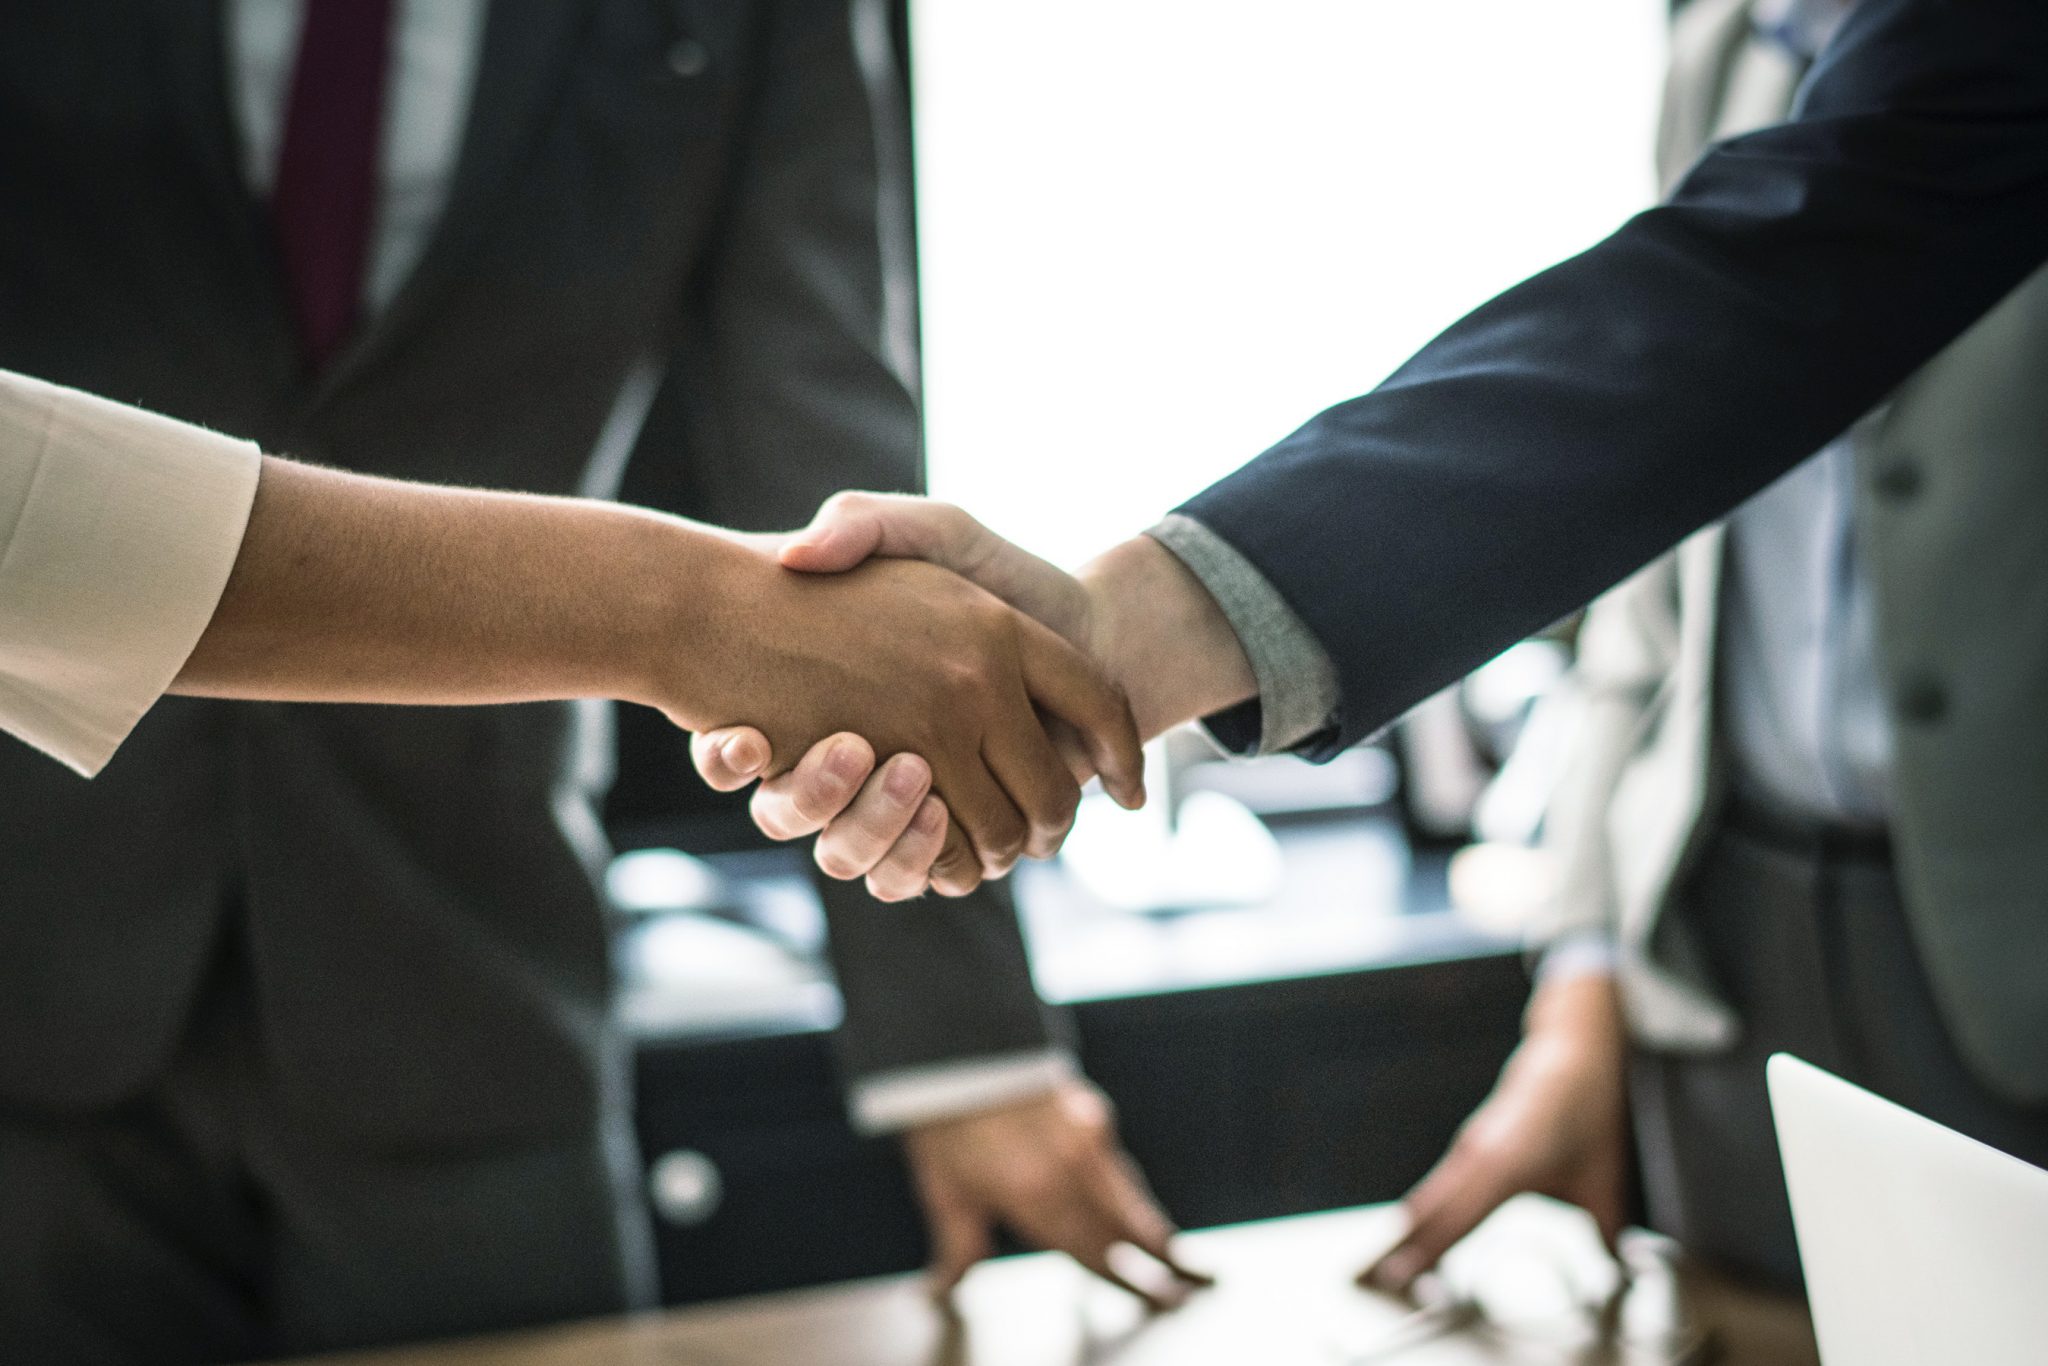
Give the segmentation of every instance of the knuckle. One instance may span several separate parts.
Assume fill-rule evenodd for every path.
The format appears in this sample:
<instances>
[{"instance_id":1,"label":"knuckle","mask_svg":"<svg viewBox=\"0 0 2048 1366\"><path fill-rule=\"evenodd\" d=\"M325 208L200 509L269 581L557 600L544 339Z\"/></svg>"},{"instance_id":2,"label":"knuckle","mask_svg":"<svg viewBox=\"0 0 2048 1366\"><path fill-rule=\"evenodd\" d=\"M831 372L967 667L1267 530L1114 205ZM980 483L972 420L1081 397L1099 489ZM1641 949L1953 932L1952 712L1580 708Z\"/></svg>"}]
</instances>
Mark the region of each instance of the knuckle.
<instances>
[{"instance_id":1,"label":"knuckle","mask_svg":"<svg viewBox=\"0 0 2048 1366\"><path fill-rule=\"evenodd\" d=\"M1006 813L998 818L990 834L990 853L1007 861L1013 861L1021 855L1030 837L1029 827L1020 815Z\"/></svg>"},{"instance_id":2,"label":"knuckle","mask_svg":"<svg viewBox=\"0 0 2048 1366\"><path fill-rule=\"evenodd\" d=\"M1082 795L1078 787L1063 777L1051 821L1044 827L1055 849L1071 829L1077 817Z\"/></svg>"},{"instance_id":3,"label":"knuckle","mask_svg":"<svg viewBox=\"0 0 2048 1366\"><path fill-rule=\"evenodd\" d=\"M1106 1101L1080 1109L1073 1121L1079 1150L1093 1158L1105 1155L1114 1147L1116 1129L1114 1113Z\"/></svg>"},{"instance_id":4,"label":"knuckle","mask_svg":"<svg viewBox=\"0 0 2048 1366\"><path fill-rule=\"evenodd\" d=\"M970 851L950 847L943 850L934 861L932 871L934 877L949 881L978 874L979 867Z\"/></svg>"},{"instance_id":5,"label":"knuckle","mask_svg":"<svg viewBox=\"0 0 2048 1366\"><path fill-rule=\"evenodd\" d=\"M789 808L797 819L796 824L813 827L821 825L837 812L837 805L824 799L815 788L800 786L789 795L788 802Z\"/></svg>"},{"instance_id":6,"label":"knuckle","mask_svg":"<svg viewBox=\"0 0 2048 1366\"><path fill-rule=\"evenodd\" d=\"M865 857L867 865L874 865L887 855L900 836L907 813L900 805L892 805L885 809L864 809L858 806L840 820L843 837Z\"/></svg>"},{"instance_id":7,"label":"knuckle","mask_svg":"<svg viewBox=\"0 0 2048 1366\"><path fill-rule=\"evenodd\" d=\"M822 825L840 814L847 803L849 793L834 776L821 772L806 776L791 785L788 795L789 807L800 820L814 826Z\"/></svg>"},{"instance_id":8,"label":"knuckle","mask_svg":"<svg viewBox=\"0 0 2048 1366\"><path fill-rule=\"evenodd\" d=\"M939 666L939 682L946 692L956 698L969 702L976 702L990 689L993 672L978 652L962 651L948 656Z\"/></svg>"}]
</instances>

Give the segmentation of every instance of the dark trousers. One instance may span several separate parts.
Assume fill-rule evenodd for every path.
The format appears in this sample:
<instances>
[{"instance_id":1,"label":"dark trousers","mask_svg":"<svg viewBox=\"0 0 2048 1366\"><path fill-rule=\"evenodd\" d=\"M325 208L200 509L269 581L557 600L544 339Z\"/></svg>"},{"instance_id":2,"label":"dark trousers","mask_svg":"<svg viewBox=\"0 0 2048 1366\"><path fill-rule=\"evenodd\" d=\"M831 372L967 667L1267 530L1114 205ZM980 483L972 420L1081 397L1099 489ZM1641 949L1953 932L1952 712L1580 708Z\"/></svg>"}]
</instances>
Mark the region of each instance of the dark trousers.
<instances>
[{"instance_id":1,"label":"dark trousers","mask_svg":"<svg viewBox=\"0 0 2048 1366\"><path fill-rule=\"evenodd\" d=\"M224 955L166 1075L149 1093L108 1111L54 1116L0 1108L0 1361L73 1366L225 1362L453 1335L619 1311L652 1301L652 1244L638 1197L638 1166L625 1116L593 1117L584 1135L526 1145L373 1149L339 1142L289 1113L269 1084L248 981L236 954Z\"/></svg>"},{"instance_id":2,"label":"dark trousers","mask_svg":"<svg viewBox=\"0 0 2048 1366\"><path fill-rule=\"evenodd\" d=\"M1700 1058L1638 1051L1632 1065L1631 1090L1650 1222L1696 1253L1737 1272L1791 1289L1801 1282L1791 1216L1767 1100L1764 1062L1772 1052L1788 1051L1957 1130L2037 1165L2048 1166L2048 1111L2013 1106L1982 1086L1962 1060L1930 992L1883 842L1810 830L1739 809L1716 836L1676 906L1724 998L1743 1021L1742 1039L1731 1051Z\"/></svg>"}]
</instances>

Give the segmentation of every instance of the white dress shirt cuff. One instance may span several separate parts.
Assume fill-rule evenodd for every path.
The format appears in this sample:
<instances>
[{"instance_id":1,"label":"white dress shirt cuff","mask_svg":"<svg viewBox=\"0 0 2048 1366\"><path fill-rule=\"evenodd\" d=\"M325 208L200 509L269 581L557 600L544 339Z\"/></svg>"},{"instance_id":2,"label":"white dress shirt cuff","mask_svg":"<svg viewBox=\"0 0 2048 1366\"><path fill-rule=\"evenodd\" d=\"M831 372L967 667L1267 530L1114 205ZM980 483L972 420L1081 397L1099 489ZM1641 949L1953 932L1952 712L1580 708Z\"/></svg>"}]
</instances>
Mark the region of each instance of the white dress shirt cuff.
<instances>
[{"instance_id":1,"label":"white dress shirt cuff","mask_svg":"<svg viewBox=\"0 0 2048 1366\"><path fill-rule=\"evenodd\" d=\"M1325 648L1264 575L1233 546L1197 520L1172 513L1147 533L1173 553L1202 583L1221 608L1244 649L1257 682L1259 715L1256 747L1249 750L1221 726L1210 724L1211 734L1225 749L1262 755L1284 753L1334 726L1340 693L1336 668Z\"/></svg>"},{"instance_id":2,"label":"white dress shirt cuff","mask_svg":"<svg viewBox=\"0 0 2048 1366\"><path fill-rule=\"evenodd\" d=\"M0 726L89 777L98 770L179 673L210 621L239 552L262 464L259 448L185 423L17 375L0 372Z\"/></svg>"},{"instance_id":3,"label":"white dress shirt cuff","mask_svg":"<svg viewBox=\"0 0 2048 1366\"><path fill-rule=\"evenodd\" d=\"M850 1087L850 1108L855 1129L866 1135L891 1133L1021 1102L1051 1092L1081 1075L1076 1060L1065 1050L1050 1049L899 1069L864 1078Z\"/></svg>"}]
</instances>

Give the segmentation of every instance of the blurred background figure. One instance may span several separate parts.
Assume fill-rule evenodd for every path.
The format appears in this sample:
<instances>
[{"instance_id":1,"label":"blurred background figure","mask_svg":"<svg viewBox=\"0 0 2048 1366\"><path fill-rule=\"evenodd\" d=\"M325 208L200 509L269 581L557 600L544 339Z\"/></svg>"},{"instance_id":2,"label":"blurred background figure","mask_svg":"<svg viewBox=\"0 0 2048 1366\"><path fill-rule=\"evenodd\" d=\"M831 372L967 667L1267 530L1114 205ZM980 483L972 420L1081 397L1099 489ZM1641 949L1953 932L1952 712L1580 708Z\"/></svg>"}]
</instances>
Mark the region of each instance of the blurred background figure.
<instances>
[{"instance_id":1,"label":"blurred background figure","mask_svg":"<svg viewBox=\"0 0 2048 1366\"><path fill-rule=\"evenodd\" d=\"M1611 1240L1632 1213L1630 1118L1649 1222L1704 1256L1785 1285L1798 1282L1798 1259L1765 1093L1764 1058L1787 1049L2035 1164L2048 1162L2048 1108L2027 1080L2040 1052L2041 976L2008 949L2039 916L2048 851L2048 730L2027 682L2048 644L2048 547L2037 531L2048 496L2048 277L2037 276L1878 409L1759 497L1599 601L1585 620L1573 685L1583 702L1543 837L1554 861L1546 954L1519 1050L1437 1168L1407 1197L1414 1229L1370 1274L1402 1288L1511 1194L1533 1189L1585 1206ZM1677 16L1659 152L1662 175L1674 181L1709 142L1783 119L1805 71L1851 5L1820 0L1692 0Z\"/></svg>"}]
</instances>

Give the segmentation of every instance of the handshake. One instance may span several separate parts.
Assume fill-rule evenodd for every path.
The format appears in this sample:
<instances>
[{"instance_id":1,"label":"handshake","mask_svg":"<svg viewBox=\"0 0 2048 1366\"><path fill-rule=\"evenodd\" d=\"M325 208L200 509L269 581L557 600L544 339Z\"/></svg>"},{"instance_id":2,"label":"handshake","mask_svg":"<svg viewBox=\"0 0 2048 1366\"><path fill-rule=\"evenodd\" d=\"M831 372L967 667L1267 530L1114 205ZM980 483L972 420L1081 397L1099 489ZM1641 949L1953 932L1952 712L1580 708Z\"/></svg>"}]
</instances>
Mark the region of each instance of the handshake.
<instances>
[{"instance_id":1,"label":"handshake","mask_svg":"<svg viewBox=\"0 0 2048 1366\"><path fill-rule=\"evenodd\" d=\"M1122 543L1073 576L1001 539L956 507L909 497L846 492L827 502L809 528L786 537L745 537L747 550L773 565L733 599L736 669L669 715L695 733L692 758L707 783L726 792L762 780L751 801L755 823L776 840L816 835L816 861L833 878L864 878L875 897L897 901L932 891L955 897L1008 872L1020 856L1050 857L1070 829L1083 784L1095 777L1127 809L1144 803L1141 742L1175 724L1253 695L1252 672L1220 607L1172 553L1146 536Z\"/></svg>"}]
</instances>

